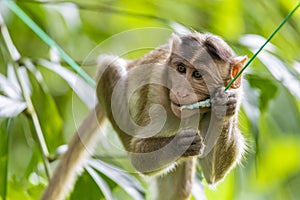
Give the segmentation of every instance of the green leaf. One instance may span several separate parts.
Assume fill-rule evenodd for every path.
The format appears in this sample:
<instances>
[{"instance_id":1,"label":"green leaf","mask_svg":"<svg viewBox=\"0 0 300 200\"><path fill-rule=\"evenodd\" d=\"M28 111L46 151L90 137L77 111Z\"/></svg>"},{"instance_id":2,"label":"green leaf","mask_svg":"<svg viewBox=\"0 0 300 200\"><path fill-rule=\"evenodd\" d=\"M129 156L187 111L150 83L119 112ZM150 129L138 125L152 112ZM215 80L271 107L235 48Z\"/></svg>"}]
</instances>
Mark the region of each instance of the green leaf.
<instances>
[{"instance_id":1,"label":"green leaf","mask_svg":"<svg viewBox=\"0 0 300 200\"><path fill-rule=\"evenodd\" d=\"M62 131L62 120L57 108L55 102L49 92L45 90L38 81L35 76L33 76L30 72L29 74L29 78L31 83L32 89L32 93L31 97L33 104L38 116L41 126L49 151L50 152L54 152L57 146L58 146L63 143L63 139L61 131Z\"/></svg>"},{"instance_id":2,"label":"green leaf","mask_svg":"<svg viewBox=\"0 0 300 200\"><path fill-rule=\"evenodd\" d=\"M8 188L9 188L8 192L8 196L7 199L12 200L35 200L40 199L41 194L44 188L43 185L39 184L35 185L36 184L25 183L21 181L17 180L17 178L13 178L8 184Z\"/></svg>"},{"instance_id":3,"label":"green leaf","mask_svg":"<svg viewBox=\"0 0 300 200\"><path fill-rule=\"evenodd\" d=\"M8 199L12 199L32 200L32 199L28 193L26 187L24 187L24 184L19 181L15 180L18 178L14 178L13 180L8 183Z\"/></svg>"},{"instance_id":4,"label":"green leaf","mask_svg":"<svg viewBox=\"0 0 300 200\"><path fill-rule=\"evenodd\" d=\"M278 97L273 100L270 104L270 111L268 112L272 117L272 121L274 120L276 126L280 128L280 129L279 133L284 134L288 133L292 133L299 134L300 126L299 120L300 118L300 111L297 107L297 102L295 97L291 95L289 91L284 87L282 87L278 95Z\"/></svg>"},{"instance_id":5,"label":"green leaf","mask_svg":"<svg viewBox=\"0 0 300 200\"><path fill-rule=\"evenodd\" d=\"M13 99L21 100L23 99L22 97L21 90L19 84L14 82L14 80L9 80L9 78L7 78L4 75L0 74L0 92L4 94L4 95ZM8 68L11 69L11 67ZM10 78L11 79L12 79L12 77ZM8 73L10 74L12 73ZM13 75L9 75L11 76Z\"/></svg>"},{"instance_id":6,"label":"green leaf","mask_svg":"<svg viewBox=\"0 0 300 200\"><path fill-rule=\"evenodd\" d=\"M247 82L246 81L243 85L245 91L246 91L243 96L243 99L242 104L245 112L247 116L251 122L252 126L256 128L253 129L258 131L258 124L259 118L261 113L258 107L259 103L258 98L259 100L259 92L250 87L250 84Z\"/></svg>"},{"instance_id":7,"label":"green leaf","mask_svg":"<svg viewBox=\"0 0 300 200\"><path fill-rule=\"evenodd\" d=\"M86 168L85 168L87 172L88 172L95 182L103 194L106 200L112 200L114 199L112 195L111 191L108 185L107 184L97 172L92 168L87 166Z\"/></svg>"},{"instance_id":8,"label":"green leaf","mask_svg":"<svg viewBox=\"0 0 300 200\"><path fill-rule=\"evenodd\" d=\"M27 108L27 104L24 102L17 100L6 97L2 95L0 95L0 117L4 117L5 118L10 117L14 117L18 115Z\"/></svg>"},{"instance_id":9,"label":"green leaf","mask_svg":"<svg viewBox=\"0 0 300 200\"><path fill-rule=\"evenodd\" d=\"M299 94L300 88L300 82L295 75L290 72L288 68L282 60L267 52L262 52L258 57L265 65L273 76L275 78L279 81L289 90L291 94L300 99L300 92Z\"/></svg>"},{"instance_id":10,"label":"green leaf","mask_svg":"<svg viewBox=\"0 0 300 200\"><path fill-rule=\"evenodd\" d=\"M88 84L77 74L67 69L56 63L53 63L46 60L41 60L38 61L40 65L56 73L64 79L78 96L90 109L94 107L97 102L96 93L94 88L93 88Z\"/></svg>"},{"instance_id":11,"label":"green leaf","mask_svg":"<svg viewBox=\"0 0 300 200\"><path fill-rule=\"evenodd\" d=\"M256 155L258 155L260 150L259 147L259 128L259 121L261 113L261 112L258 107L260 106L258 106L259 100L258 102L259 97L259 93L258 91L253 89L248 82L245 82L243 83L244 91L246 91L243 96L242 107L243 105L243 110L247 117L250 122L249 130L247 131L251 132L254 137L255 143L256 144L255 147Z\"/></svg>"},{"instance_id":12,"label":"green leaf","mask_svg":"<svg viewBox=\"0 0 300 200\"><path fill-rule=\"evenodd\" d=\"M207 199L211 199L214 200L219 199L226 200L230 200L234 199L234 193L235 187L239 187L238 186L234 184L234 174L235 173L231 172L226 177L223 182L219 183L217 187L217 190L213 190L206 185L205 190L205 192Z\"/></svg>"},{"instance_id":13,"label":"green leaf","mask_svg":"<svg viewBox=\"0 0 300 200\"><path fill-rule=\"evenodd\" d=\"M266 111L268 107L270 101L275 98L278 91L278 88L274 82L275 81L268 79L270 78L263 77L256 75L247 75L247 79L251 86L251 87L259 89L260 93L259 98L259 107L262 112Z\"/></svg>"},{"instance_id":14,"label":"green leaf","mask_svg":"<svg viewBox=\"0 0 300 200\"><path fill-rule=\"evenodd\" d=\"M266 140L264 143L264 148L261 153L258 164L257 169L253 168L251 177L249 180L251 183L251 188L261 191L269 192L279 187L290 177L299 172L300 166L300 160L299 155L300 151L299 140L299 136L293 135L286 135L276 136L272 135L272 140ZM262 131L266 133L270 131L270 127Z\"/></svg>"},{"instance_id":15,"label":"green leaf","mask_svg":"<svg viewBox=\"0 0 300 200\"><path fill-rule=\"evenodd\" d=\"M3 120L3 121L0 119L0 163L0 198L1 196L4 200L6 198L7 190L7 185L8 169L9 149L9 124L9 120Z\"/></svg>"},{"instance_id":16,"label":"green leaf","mask_svg":"<svg viewBox=\"0 0 300 200\"><path fill-rule=\"evenodd\" d=\"M8 65L8 78L1 74L0 75L0 117L15 117L18 115L27 108L27 104L24 102L21 90L21 88L18 81L17 80L16 75L14 69L12 65ZM3 95L1 95L2 92Z\"/></svg>"},{"instance_id":17,"label":"green leaf","mask_svg":"<svg viewBox=\"0 0 300 200\"><path fill-rule=\"evenodd\" d=\"M91 200L104 200L104 197L96 183L90 175L85 171L84 172L78 179L74 187L74 189L70 196L70 200L78 200L82 199L82 200L86 199Z\"/></svg>"},{"instance_id":18,"label":"green leaf","mask_svg":"<svg viewBox=\"0 0 300 200\"><path fill-rule=\"evenodd\" d=\"M204 191L205 189L205 187L201 180L197 177L196 177L193 184L192 193L195 200L202 200L206 199Z\"/></svg>"},{"instance_id":19,"label":"green leaf","mask_svg":"<svg viewBox=\"0 0 300 200\"><path fill-rule=\"evenodd\" d=\"M272 75L275 79L282 83L290 92L293 95L300 99L300 82L298 78L292 73L290 71L288 67L285 62L282 61L279 57L274 55L267 51L276 52L276 49L277 50L275 46L270 43L269 43L264 50L259 53L257 57L262 62ZM250 51L251 50L254 54L264 41L263 37L256 35L246 35L241 38L241 43L249 47Z\"/></svg>"},{"instance_id":20,"label":"green leaf","mask_svg":"<svg viewBox=\"0 0 300 200\"><path fill-rule=\"evenodd\" d=\"M140 200L144 199L144 191L142 187L138 181L132 176L119 169L118 169L114 166L112 166L103 162L99 160L93 159L92 159L88 161L89 166L93 167L93 168L102 173L116 183L125 191L132 197L136 200Z\"/></svg>"}]
</instances>

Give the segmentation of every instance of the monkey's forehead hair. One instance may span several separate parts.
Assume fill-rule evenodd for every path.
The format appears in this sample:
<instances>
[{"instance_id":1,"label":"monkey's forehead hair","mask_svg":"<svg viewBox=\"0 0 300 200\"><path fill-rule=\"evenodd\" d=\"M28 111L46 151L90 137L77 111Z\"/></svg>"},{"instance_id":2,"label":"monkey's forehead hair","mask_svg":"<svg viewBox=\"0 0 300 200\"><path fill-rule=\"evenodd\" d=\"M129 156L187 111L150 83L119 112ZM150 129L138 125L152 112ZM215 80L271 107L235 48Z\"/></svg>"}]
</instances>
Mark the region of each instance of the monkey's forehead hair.
<instances>
[{"instance_id":1,"label":"monkey's forehead hair","mask_svg":"<svg viewBox=\"0 0 300 200\"><path fill-rule=\"evenodd\" d=\"M209 33L205 33L203 34L196 32L188 34L184 35L182 35L179 37L181 41L179 47L180 45L180 52L185 52L189 51L190 55L196 54L204 48L209 55L214 59L226 62L231 63L231 62L235 55L233 51L230 47L222 38Z\"/></svg>"}]
</instances>

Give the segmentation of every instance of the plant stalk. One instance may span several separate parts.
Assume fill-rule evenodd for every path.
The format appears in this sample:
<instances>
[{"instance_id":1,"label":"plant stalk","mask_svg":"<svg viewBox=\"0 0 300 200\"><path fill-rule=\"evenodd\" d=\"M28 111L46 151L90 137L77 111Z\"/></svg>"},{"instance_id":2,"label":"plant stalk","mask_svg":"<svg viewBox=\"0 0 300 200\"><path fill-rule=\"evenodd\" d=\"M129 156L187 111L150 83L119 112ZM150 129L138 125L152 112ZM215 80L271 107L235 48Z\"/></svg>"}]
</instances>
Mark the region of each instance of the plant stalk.
<instances>
[{"instance_id":1,"label":"plant stalk","mask_svg":"<svg viewBox=\"0 0 300 200\"><path fill-rule=\"evenodd\" d=\"M230 87L235 81L243 72L257 56L270 41L277 33L282 27L291 17L299 7L300 5L300 1L295 7L284 19L280 24L267 39L266 41L258 50L248 61L244 67L239 72L228 84L225 89L225 91L229 89Z\"/></svg>"},{"instance_id":2,"label":"plant stalk","mask_svg":"<svg viewBox=\"0 0 300 200\"><path fill-rule=\"evenodd\" d=\"M29 83L26 79L25 77L29 77L28 76L25 66L20 66L17 72L21 87L23 92L24 98L26 102L28 107L27 110L31 117L34 125L39 146L42 153L42 158L47 178L50 179L50 164L48 158L49 156L49 152L46 144L38 117L33 105L31 98L30 91L28 84Z\"/></svg>"},{"instance_id":3,"label":"plant stalk","mask_svg":"<svg viewBox=\"0 0 300 200\"><path fill-rule=\"evenodd\" d=\"M51 38L23 11L14 1L10 0L5 0L6 3L12 12L14 12L24 23L50 47L57 50L58 53L61 57L64 60L84 79L94 88L96 87L96 84L94 80L70 57L55 41Z\"/></svg>"}]
</instances>

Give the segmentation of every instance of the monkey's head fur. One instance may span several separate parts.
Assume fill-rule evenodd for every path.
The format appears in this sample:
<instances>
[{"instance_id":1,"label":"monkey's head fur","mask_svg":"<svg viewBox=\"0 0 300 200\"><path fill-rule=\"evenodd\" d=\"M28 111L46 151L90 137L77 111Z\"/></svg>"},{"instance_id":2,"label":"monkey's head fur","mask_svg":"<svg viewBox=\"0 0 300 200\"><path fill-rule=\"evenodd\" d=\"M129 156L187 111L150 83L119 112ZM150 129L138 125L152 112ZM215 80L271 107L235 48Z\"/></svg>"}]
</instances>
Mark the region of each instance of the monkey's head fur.
<instances>
[{"instance_id":1,"label":"monkey's head fur","mask_svg":"<svg viewBox=\"0 0 300 200\"><path fill-rule=\"evenodd\" d=\"M208 33L204 34L203 34L197 32L179 36L173 33L173 37L170 40L170 54L168 60L167 60L169 68L169 86L171 89L169 97L171 102L171 108L174 114L178 117L185 118L197 113L204 113L210 110L210 107L199 107L200 103L210 98L217 88L227 85L232 79L241 69L247 58L245 57L236 57L233 51L226 42L219 37ZM231 89L239 89L241 82L241 77L231 86ZM185 107L189 107L192 109L182 109Z\"/></svg>"}]
</instances>

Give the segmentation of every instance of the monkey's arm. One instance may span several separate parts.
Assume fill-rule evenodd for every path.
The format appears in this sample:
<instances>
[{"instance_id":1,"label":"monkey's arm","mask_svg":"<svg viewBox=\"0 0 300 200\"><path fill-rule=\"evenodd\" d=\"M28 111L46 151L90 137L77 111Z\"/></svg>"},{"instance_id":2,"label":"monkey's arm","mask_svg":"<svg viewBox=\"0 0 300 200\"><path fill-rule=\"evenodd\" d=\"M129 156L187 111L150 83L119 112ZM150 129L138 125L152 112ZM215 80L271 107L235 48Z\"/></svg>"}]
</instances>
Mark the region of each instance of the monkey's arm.
<instances>
[{"instance_id":1,"label":"monkey's arm","mask_svg":"<svg viewBox=\"0 0 300 200\"><path fill-rule=\"evenodd\" d=\"M240 161L245 150L245 140L243 136L237 127L237 117L238 99L233 91L228 94L226 105L226 114L224 117L220 117L218 111L214 110L204 118L200 126L200 130L203 134L207 136L212 135L218 136L216 143L211 149L207 149L209 153L205 152L206 156L199 159L199 160L203 174L208 184L214 184L222 180L233 167ZM216 94L215 98L219 98L218 95L225 95L223 88L221 88Z\"/></svg>"},{"instance_id":2,"label":"monkey's arm","mask_svg":"<svg viewBox=\"0 0 300 200\"><path fill-rule=\"evenodd\" d=\"M135 168L140 172L144 174L150 175L160 173L167 170L174 165L177 160L181 157L195 156L199 155L203 148L202 139L199 135L197 130L191 129L181 129L175 136L169 137L156 137L140 139L134 139L132 143L132 147L133 153L130 154L131 161Z\"/></svg>"},{"instance_id":3,"label":"monkey's arm","mask_svg":"<svg viewBox=\"0 0 300 200\"><path fill-rule=\"evenodd\" d=\"M88 151L93 151L93 148L98 140L99 135L99 125L103 120L103 114L98 104L95 109L91 110L89 114L74 135L70 143L69 143L67 152L61 157L59 164L54 173L41 199L44 200L64 200L73 186L77 176L81 173L83 166L91 153L93 153Z\"/></svg>"}]
</instances>

